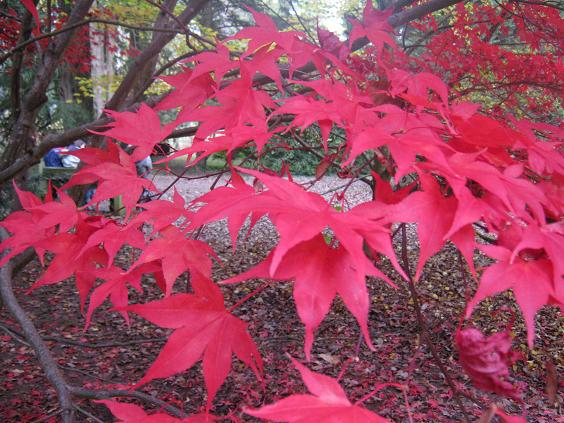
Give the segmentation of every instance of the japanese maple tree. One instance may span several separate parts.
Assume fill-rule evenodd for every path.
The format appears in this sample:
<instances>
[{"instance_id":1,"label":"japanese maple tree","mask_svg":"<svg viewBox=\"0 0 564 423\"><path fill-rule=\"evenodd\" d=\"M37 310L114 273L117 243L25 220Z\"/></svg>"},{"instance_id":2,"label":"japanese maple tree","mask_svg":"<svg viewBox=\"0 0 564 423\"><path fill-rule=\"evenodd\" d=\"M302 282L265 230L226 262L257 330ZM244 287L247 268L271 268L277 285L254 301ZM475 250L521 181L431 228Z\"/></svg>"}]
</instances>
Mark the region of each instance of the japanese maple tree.
<instances>
[{"instance_id":1,"label":"japanese maple tree","mask_svg":"<svg viewBox=\"0 0 564 423\"><path fill-rule=\"evenodd\" d=\"M414 318L423 326L416 285L423 278L426 263L448 243L454 244L479 286L461 313L458 331L452 334L464 370L478 389L515 399L520 398L519 385L512 383L509 368L517 358L509 331L487 336L471 326L472 314L483 300L511 289L524 321L528 348L535 347L535 316L545 305L564 308L563 137L561 122L540 120L548 113L561 113L562 49L562 19L556 9L535 2L511 3L498 8L488 2L399 2L378 10L368 0L359 19L350 19L349 38L345 41L319 27L315 43L298 29L280 31L271 17L249 8L255 24L217 42L214 49L185 58L178 73L161 77L171 91L158 99L146 99L125 109L121 100L112 101L103 121L86 129L101 137L77 154L83 165L57 194L40 199L13 182L21 207L0 223L10 234L0 245L5 254L0 263L7 269L12 258L32 247L45 269L32 290L74 277L87 327L96 316L95 310L109 299L115 314L128 320L131 312L162 328L173 330L156 359L130 389L186 371L200 361L208 397L199 414L190 417L148 412L138 406L107 399L100 401L122 422L216 421L212 401L230 373L241 371L240 360L260 381L270 364L261 357L260 344L237 311L242 303L251 304L259 288L235 304L226 303L223 289L257 278L276 288L278 281L291 281L296 312L304 326L304 358L310 360L317 330L338 295L355 320L367 348L375 350L368 318L372 303L367 285L407 286L417 309ZM383 422L390 421L362 404L367 398L350 399L336 379L315 372L291 358L309 392L293 394L271 404L244 404L239 411L269 421L308 422ZM135 164L167 137L192 130L194 143L161 159L164 164L183 156L187 169L217 152L226 152L228 183L186 203L179 194L156 193L154 202L138 204L143 189L157 190L150 181L136 174ZM262 218L269 218L280 238L265 260L229 279L213 282L213 264L221 262L213 248L198 238L208 224L225 219L234 249ZM329 199L294 181L287 166L274 170L264 164L270 151L293 149L291 139L320 160L313 184L331 169L349 183ZM504 59L497 59L503 45L490 43L500 31L531 46L535 72L528 74L519 59L523 51L504 51ZM436 29L447 18L449 29L431 37L421 52L402 48L402 38L414 30ZM130 287L142 293L141 278L150 274L163 295L159 300L131 303ZM373 193L372 200L349 208L344 196L354 180L366 181ZM99 211L99 202L119 196L123 197L124 217L112 220ZM97 192L88 204L80 206L63 190L97 183ZM501 102L479 105L475 90L514 90ZM409 262L406 229L412 224L418 239L418 260ZM41 24L34 2L22 2L34 18L33 34L39 37ZM133 252L127 268L115 258L123 245ZM493 407L491 411L505 421L525 421ZM473 263L476 250L490 259L487 265ZM190 286L179 288L178 277L187 271ZM419 10L424 19L406 25ZM66 388L69 394L80 396L80 388ZM544 28L531 35L531 26ZM235 165L238 154L246 159Z\"/></svg>"}]
</instances>

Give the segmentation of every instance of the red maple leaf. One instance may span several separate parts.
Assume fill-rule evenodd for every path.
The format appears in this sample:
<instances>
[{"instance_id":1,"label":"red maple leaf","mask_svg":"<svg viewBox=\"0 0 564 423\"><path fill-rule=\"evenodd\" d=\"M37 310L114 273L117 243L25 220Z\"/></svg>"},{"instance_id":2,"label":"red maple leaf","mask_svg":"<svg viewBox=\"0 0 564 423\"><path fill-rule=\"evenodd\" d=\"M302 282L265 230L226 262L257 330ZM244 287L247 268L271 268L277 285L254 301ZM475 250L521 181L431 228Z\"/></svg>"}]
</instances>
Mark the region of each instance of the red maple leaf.
<instances>
[{"instance_id":1,"label":"red maple leaf","mask_svg":"<svg viewBox=\"0 0 564 423\"><path fill-rule=\"evenodd\" d=\"M136 248L142 249L146 244L143 232L138 225L121 225L114 220L102 218L100 224L100 229L92 233L80 251L78 256L93 247L101 245L108 255L108 260L107 267L111 266L116 255L123 245L129 245Z\"/></svg>"},{"instance_id":2,"label":"red maple leaf","mask_svg":"<svg viewBox=\"0 0 564 423\"><path fill-rule=\"evenodd\" d=\"M166 283L165 296L170 295L175 281L184 271L189 270L192 275L198 273L209 277L211 274L211 267L212 265L210 256L215 256L214 252L206 243L196 240L187 239L181 231L176 227L171 225L159 232L157 237L150 242L148 246L144 248L141 254L137 260L131 267L128 273L133 272L138 266L155 261L161 262L164 279Z\"/></svg>"},{"instance_id":3,"label":"red maple leaf","mask_svg":"<svg viewBox=\"0 0 564 423\"><path fill-rule=\"evenodd\" d=\"M480 114L476 114L468 119L464 119L453 116L453 121L464 142L481 147L499 148L500 147L511 147L515 142L521 138L518 133L504 126L497 121Z\"/></svg>"},{"instance_id":4,"label":"red maple leaf","mask_svg":"<svg viewBox=\"0 0 564 423\"><path fill-rule=\"evenodd\" d=\"M352 25L352 29L349 38L350 47L354 41L365 36L372 42L376 49L378 57L380 56L386 43L391 49L396 49L396 43L391 35L392 27L387 21L393 12L393 8L388 8L387 10L381 11L374 8L371 0L368 0L363 11L363 18L362 23L352 18L349 19Z\"/></svg>"},{"instance_id":5,"label":"red maple leaf","mask_svg":"<svg viewBox=\"0 0 564 423\"><path fill-rule=\"evenodd\" d=\"M217 92L214 98L220 105L203 107L182 115L183 120L200 122L195 136L195 140L204 140L211 136L215 136L218 130L227 129L248 125L252 125L257 128L266 128L266 115L265 108L274 109L276 105L267 92L253 88L253 83L250 69L241 65L241 77Z\"/></svg>"},{"instance_id":6,"label":"red maple leaf","mask_svg":"<svg viewBox=\"0 0 564 423\"><path fill-rule=\"evenodd\" d=\"M390 423L388 420L358 405L350 402L338 381L325 375L313 372L292 358L293 365L299 370L305 384L312 395L304 394L298 394L290 396L270 405L265 406L259 409L246 409L244 413L270 421L280 421L302 423L350 423L354 422L373 423Z\"/></svg>"},{"instance_id":7,"label":"red maple leaf","mask_svg":"<svg viewBox=\"0 0 564 423\"><path fill-rule=\"evenodd\" d=\"M552 267L553 281L553 286L556 297L561 304L564 304L564 284L561 282L564 277L564 222L557 222L539 226L533 223L529 224L523 231L520 241L514 248L509 262L513 263L521 255L527 258L527 249L532 250L538 250L542 249L550 261Z\"/></svg>"},{"instance_id":8,"label":"red maple leaf","mask_svg":"<svg viewBox=\"0 0 564 423\"><path fill-rule=\"evenodd\" d=\"M141 278L145 273L153 274L159 287L164 291L165 285L161 266L155 262L151 262L137 267L131 272L127 272L120 268L115 266L97 269L93 273L95 277L106 280L105 282L95 288L90 296L88 310L86 314L85 331L89 326L93 312L109 297L111 302L115 308L124 307L128 305L129 294L127 285L131 286L139 292L143 292L141 285ZM118 310L125 320L129 325L129 319L127 311Z\"/></svg>"},{"instance_id":9,"label":"red maple leaf","mask_svg":"<svg viewBox=\"0 0 564 423\"><path fill-rule=\"evenodd\" d=\"M429 101L429 89L437 94L445 107L448 107L448 86L436 75L426 72L422 72L415 74L399 69L393 69L388 72L388 76L390 80L392 88L389 93L393 96L400 96L408 101L412 104L421 107L437 108L433 101Z\"/></svg>"},{"instance_id":10,"label":"red maple leaf","mask_svg":"<svg viewBox=\"0 0 564 423\"><path fill-rule=\"evenodd\" d=\"M52 252L55 256L42 276L34 284L29 291L44 285L54 284L75 275L75 282L80 296L81 310L83 309L88 293L93 286L96 278L95 274L98 268L108 262L108 254L95 246L83 251L84 246L91 234L101 227L100 218L96 217L89 217L78 222L74 233L60 233L39 242L38 245L45 250Z\"/></svg>"},{"instance_id":11,"label":"red maple leaf","mask_svg":"<svg viewBox=\"0 0 564 423\"><path fill-rule=\"evenodd\" d=\"M134 161L139 161L150 155L153 150L154 146L167 137L176 125L175 121L162 127L159 115L151 108L143 102L137 112L120 112L109 110L104 112L115 120L109 124L110 129L103 132L90 131L91 132L113 138L117 140L137 147L131 156Z\"/></svg>"},{"instance_id":12,"label":"red maple leaf","mask_svg":"<svg viewBox=\"0 0 564 423\"><path fill-rule=\"evenodd\" d=\"M169 76L163 76L159 78L176 88L155 106L155 110L164 110L179 107L183 107L177 118L177 122L184 122L186 114L195 109L206 101L213 93L213 82L210 75L206 73L194 76L193 71L188 68L184 68L182 73ZM169 133L164 133L164 129L172 128L172 123L162 129L162 133L154 134L163 137L156 142L158 142L165 138ZM160 121L155 113L145 112L158 121L159 129L160 127ZM106 131L105 135L111 135Z\"/></svg>"},{"instance_id":13,"label":"red maple leaf","mask_svg":"<svg viewBox=\"0 0 564 423\"><path fill-rule=\"evenodd\" d=\"M48 196L45 197L45 204L37 197L33 193L20 190L14 182L14 189L24 210L19 210L12 213L5 219L0 222L0 226L6 229L12 235L0 243L0 251L11 250L4 254L0 260L0 267L13 257L31 247L34 248L42 264L45 250L37 244L56 233L56 226L59 225L59 229L67 229L69 215L68 211L64 213L65 219L62 219L56 214L62 211L60 207L54 207L50 206L45 210L40 209L33 214L32 210L37 207L40 207L47 203L53 202L51 195L51 187L49 184ZM69 206L73 212L71 216L71 222L76 222L76 214L78 213L74 204L70 205L67 200L69 197L63 194L62 201L64 201L64 206ZM38 226L39 219L42 219L42 224ZM51 215L49 211L55 211L55 215Z\"/></svg>"},{"instance_id":14,"label":"red maple leaf","mask_svg":"<svg viewBox=\"0 0 564 423\"><path fill-rule=\"evenodd\" d=\"M202 75L210 74L213 72L216 85L219 86L225 74L229 71L236 68L238 65L237 61L231 60L229 48L223 44L218 42L216 45L216 51L209 51L203 52L186 59L186 62L196 62L196 65L193 70L190 78L194 79Z\"/></svg>"},{"instance_id":15,"label":"red maple leaf","mask_svg":"<svg viewBox=\"0 0 564 423\"><path fill-rule=\"evenodd\" d=\"M544 222L546 217L542 206L548 203L542 190L530 181L520 177L524 168L518 164L508 167L502 172L487 162L479 159L480 153L472 154L465 154L457 153L448 157L449 169L443 168L443 174L457 196L468 180L476 181L483 189L501 200L505 209L499 210L503 215L509 212L529 220L530 212L534 215L538 222Z\"/></svg>"},{"instance_id":16,"label":"red maple leaf","mask_svg":"<svg viewBox=\"0 0 564 423\"><path fill-rule=\"evenodd\" d=\"M234 245L237 233L248 216L252 213L252 222L267 214L280 233L280 240L274 252L270 269L271 276L273 276L284 255L293 247L317 236L326 228L330 228L339 242L350 255L357 269L362 272L369 273L366 262L363 247L363 236L372 231L381 232L385 228L382 222L374 221L354 212L341 212L334 209L321 195L305 191L301 186L288 180L247 169L238 169L255 177L269 189L259 193L240 181L232 188L227 187L213 191L197 199L194 204L205 203L205 205L195 212L188 229L194 229L211 221L227 218ZM389 249L379 250L386 254L391 251L391 245ZM236 201L227 201L228 198Z\"/></svg>"},{"instance_id":17,"label":"red maple leaf","mask_svg":"<svg viewBox=\"0 0 564 423\"><path fill-rule=\"evenodd\" d=\"M76 172L62 188L63 190L76 185L98 183L96 191L91 201L93 203L116 197L121 195L128 217L131 212L138 202L144 189L157 190L151 181L138 176L133 157L129 155L113 142L107 142L107 151L90 148L72 152L87 164Z\"/></svg>"},{"instance_id":18,"label":"red maple leaf","mask_svg":"<svg viewBox=\"0 0 564 423\"><path fill-rule=\"evenodd\" d=\"M199 414L180 419L163 413L147 414L144 409L134 404L120 402L113 400L98 400L94 402L104 404L118 420L119 419L118 423L212 423L216 421L215 416L208 414Z\"/></svg>"},{"instance_id":19,"label":"red maple leaf","mask_svg":"<svg viewBox=\"0 0 564 423\"><path fill-rule=\"evenodd\" d=\"M155 200L142 204L143 211L135 216L128 224L128 226L136 227L144 223L151 224L153 232L158 232L164 228L178 221L185 222L181 219L188 219L191 214L191 212L185 209L185 200L176 189L173 194L173 201L161 200Z\"/></svg>"},{"instance_id":20,"label":"red maple leaf","mask_svg":"<svg viewBox=\"0 0 564 423\"><path fill-rule=\"evenodd\" d=\"M341 41L335 34L329 31L318 26L317 29L317 34L320 45L322 49L329 53L330 53L340 60L344 60L350 51L348 47L345 42Z\"/></svg>"},{"instance_id":21,"label":"red maple leaf","mask_svg":"<svg viewBox=\"0 0 564 423\"><path fill-rule=\"evenodd\" d=\"M304 349L307 359L310 360L314 332L328 312L335 296L339 294L346 306L356 318L368 345L373 349L368 330L368 314L370 302L366 286L365 279L368 274L374 275L389 281L364 255L364 267L358 268L358 261L353 259L342 246L334 248L328 245L321 234L311 240L303 242L294 247L287 252L272 275L270 270L274 252L264 261L250 270L233 278L224 281L224 283L233 283L253 278L270 278L280 280L295 280L294 295L297 311L306 328L306 332Z\"/></svg>"},{"instance_id":22,"label":"red maple leaf","mask_svg":"<svg viewBox=\"0 0 564 423\"><path fill-rule=\"evenodd\" d=\"M252 13L256 26L243 29L233 36L228 38L227 41L234 39L249 39L249 43L247 51L252 52L263 46L270 46L273 42L280 46L285 50L292 50L295 40L302 34L296 31L289 31L279 32L275 23L268 15L258 12L247 6L246 8Z\"/></svg>"},{"instance_id":23,"label":"red maple leaf","mask_svg":"<svg viewBox=\"0 0 564 423\"><path fill-rule=\"evenodd\" d=\"M191 367L202 358L205 383L208 391L208 409L217 391L229 373L233 354L251 368L259 379L263 369L262 359L252 339L247 332L247 323L234 316L225 308L223 296L219 288L211 280L194 272L191 281L195 294L177 294L161 300L139 305L132 305L122 308L122 310L134 312L161 327L175 329L155 361L144 376L135 386L139 386L157 378L163 378L183 371Z\"/></svg>"},{"instance_id":24,"label":"red maple leaf","mask_svg":"<svg viewBox=\"0 0 564 423\"><path fill-rule=\"evenodd\" d=\"M169 160L178 157L186 156L189 161L193 153L199 153L198 157L194 160L187 162L187 166L193 166L202 160L217 152L226 151L229 160L231 157L231 153L237 148L243 147L252 141L256 144L258 152L262 150L264 146L273 135L277 131L269 132L267 125L263 123L260 127L249 125L235 126L225 130L216 136L210 137L206 139L196 139L190 147L178 151L166 159Z\"/></svg>"},{"instance_id":25,"label":"red maple leaf","mask_svg":"<svg viewBox=\"0 0 564 423\"><path fill-rule=\"evenodd\" d=\"M68 231L76 225L79 220L80 216L75 203L69 195L62 190L58 190L58 201L46 201L42 204L36 205L27 209L34 217L37 229L48 229L57 227L59 233L63 233Z\"/></svg>"},{"instance_id":26,"label":"red maple leaf","mask_svg":"<svg viewBox=\"0 0 564 423\"><path fill-rule=\"evenodd\" d=\"M422 175L423 191L414 192L398 203L387 206L386 213L390 221L417 222L417 230L420 242L420 252L419 259L415 274L415 280L419 279L423 267L429 258L440 250L444 245L446 236L460 249L467 261L473 274L475 274L473 262L474 242L474 233L469 221L454 231L450 230L453 224L456 210L460 203L453 197L445 197L441 192L437 182L431 177L427 175Z\"/></svg>"},{"instance_id":27,"label":"red maple leaf","mask_svg":"<svg viewBox=\"0 0 564 423\"><path fill-rule=\"evenodd\" d=\"M532 259L525 257L516 257L511 261L512 251L504 247L491 245L483 245L479 247L484 253L499 261L487 268L481 276L477 292L473 298L468 304L466 317L470 316L475 305L487 297L512 289L516 300L523 314L527 331L528 346L533 347L535 333L535 315L542 306L551 302L556 298L553 283L552 266L550 261L543 257Z\"/></svg>"}]
</instances>

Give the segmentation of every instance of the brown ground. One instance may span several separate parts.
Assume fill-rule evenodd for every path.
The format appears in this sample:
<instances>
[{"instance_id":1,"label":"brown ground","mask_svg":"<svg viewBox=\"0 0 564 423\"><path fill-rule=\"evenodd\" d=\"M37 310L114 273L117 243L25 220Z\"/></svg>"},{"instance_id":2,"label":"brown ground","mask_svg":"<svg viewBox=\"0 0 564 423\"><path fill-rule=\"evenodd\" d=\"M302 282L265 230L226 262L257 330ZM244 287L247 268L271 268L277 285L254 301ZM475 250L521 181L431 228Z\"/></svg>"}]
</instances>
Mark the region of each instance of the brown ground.
<instances>
[{"instance_id":1,"label":"brown ground","mask_svg":"<svg viewBox=\"0 0 564 423\"><path fill-rule=\"evenodd\" d=\"M407 399L395 388L386 388L364 403L366 407L396 422L408 422L408 407L414 422L455 422L463 420L440 371L430 357L429 348L420 342L416 321L406 286L397 280L400 288L396 291L380 281L375 280L368 283L373 304L369 324L376 351L371 351L362 343L358 360L353 360L359 339L358 327L348 311L338 300L317 332L310 369L336 377L346 362L350 363L341 381L350 399L355 402L383 382L395 382L409 386ZM82 347L49 340L48 345L71 384L94 388L114 388L140 379L163 346L162 341L126 345L133 340L162 338L166 332L133 315L131 328L106 304L95 313L92 326L86 333L82 332L84 320L78 307L78 297L71 282L41 288L29 295L23 293L40 274L41 267L34 261L16 278L17 296L32 318L42 335L85 343ZM255 421L242 413L243 406L258 407L297 392L306 392L297 372L285 357L288 353L304 363L303 328L296 314L289 283L281 283L263 291L254 299L237 309L236 315L249 322L249 330L259 347L266 363L264 387L251 372L235 360L233 369L214 402L213 414L232 417L221 421ZM460 388L483 405L494 402L512 413L521 413L521 404L473 389L458 363L452 337L464 305L464 285L461 280L455 250L448 246L428 263L418 287L425 317L431 329L433 342ZM13 422L59 421L45 416L58 412L56 397L43 375L30 348L7 333L6 328L20 330L5 310L0 309L0 353L3 361L0 370L0 421ZM525 359L513 367L514 380L525 384L523 398L529 422L558 422L562 411L562 393L556 396L557 404L551 404L545 392L546 364L552 360L562 375L564 364L561 347L564 324L555 309L546 308L538 315L536 347L532 352L526 348L524 329L519 315L514 331L516 347L523 352ZM141 389L191 413L197 412L206 404L200 363L187 372L162 380L153 381ZM223 267L217 266L214 276L218 281L241 272L265 256L273 241L263 234L241 244L237 254L233 254L224 236L218 237L213 228L203 238L210 242L224 262ZM473 323L487 332L503 330L510 318L506 312L492 318L492 312L506 305L514 307L509 293L482 303L474 315ZM259 285L257 280L223 289L229 306ZM113 421L105 407L86 400L79 400L79 406L105 423ZM471 416L480 416L480 406L465 396L463 401ZM146 280L144 300L160 298L152 282ZM184 275L175 286L180 293L186 286ZM78 421L95 422L93 418L79 415ZM140 297L133 293L131 302L140 301ZM416 257L416 249L411 251L412 260ZM125 260L125 251L119 260Z\"/></svg>"}]
</instances>

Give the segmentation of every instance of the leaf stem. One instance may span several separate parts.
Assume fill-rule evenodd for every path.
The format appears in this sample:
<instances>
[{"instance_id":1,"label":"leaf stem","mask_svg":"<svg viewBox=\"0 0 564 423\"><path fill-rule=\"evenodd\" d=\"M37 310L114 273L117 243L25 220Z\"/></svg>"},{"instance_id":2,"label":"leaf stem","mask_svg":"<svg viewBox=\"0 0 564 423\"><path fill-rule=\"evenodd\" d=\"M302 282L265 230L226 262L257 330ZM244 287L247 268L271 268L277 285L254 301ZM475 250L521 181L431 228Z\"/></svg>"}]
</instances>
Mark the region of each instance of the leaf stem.
<instances>
[{"instance_id":1,"label":"leaf stem","mask_svg":"<svg viewBox=\"0 0 564 423\"><path fill-rule=\"evenodd\" d=\"M244 297L228 309L230 313L247 301L254 296L258 294L268 287L274 282L270 281L263 284Z\"/></svg>"},{"instance_id":2,"label":"leaf stem","mask_svg":"<svg viewBox=\"0 0 564 423\"><path fill-rule=\"evenodd\" d=\"M377 385L375 389L370 392L354 403L354 405L359 405L361 404L372 397L381 390L387 387L392 386L398 388L403 391L403 385L396 383L388 382L390 383L382 383Z\"/></svg>"}]
</instances>

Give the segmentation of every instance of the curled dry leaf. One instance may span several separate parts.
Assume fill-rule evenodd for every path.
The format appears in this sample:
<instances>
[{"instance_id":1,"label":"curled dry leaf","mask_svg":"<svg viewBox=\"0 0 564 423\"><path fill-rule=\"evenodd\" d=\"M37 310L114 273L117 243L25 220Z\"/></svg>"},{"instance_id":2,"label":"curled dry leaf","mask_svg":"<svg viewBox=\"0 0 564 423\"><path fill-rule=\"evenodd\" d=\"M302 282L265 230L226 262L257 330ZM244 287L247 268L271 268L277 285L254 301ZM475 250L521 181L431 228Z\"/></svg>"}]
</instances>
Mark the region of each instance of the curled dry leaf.
<instances>
[{"instance_id":1,"label":"curled dry leaf","mask_svg":"<svg viewBox=\"0 0 564 423\"><path fill-rule=\"evenodd\" d=\"M457 331L456 340L462 366L476 387L505 396L516 399L520 398L520 387L509 382L509 367L517 360L522 356L515 351L511 351L511 344L512 340L508 328L503 332L494 334L487 337L475 327Z\"/></svg>"}]
</instances>

